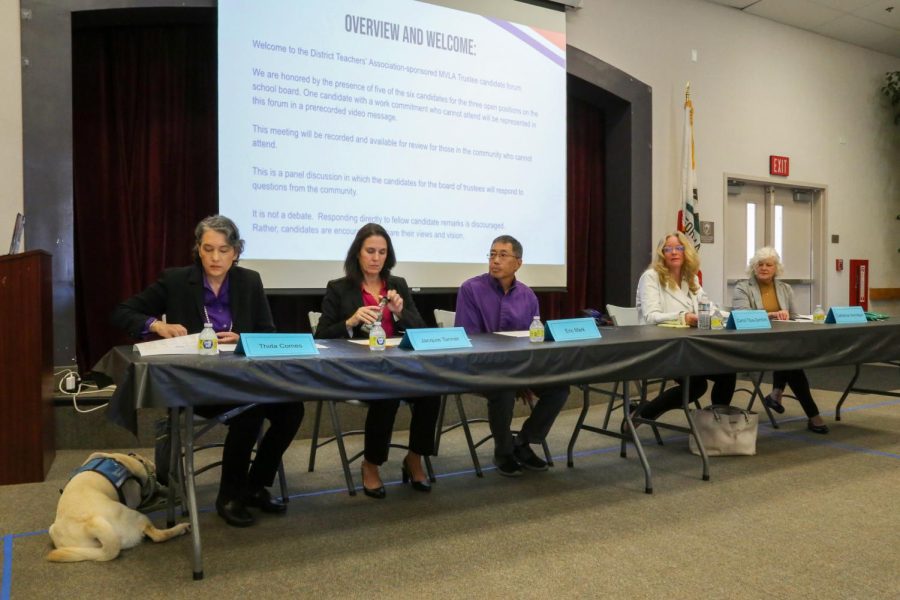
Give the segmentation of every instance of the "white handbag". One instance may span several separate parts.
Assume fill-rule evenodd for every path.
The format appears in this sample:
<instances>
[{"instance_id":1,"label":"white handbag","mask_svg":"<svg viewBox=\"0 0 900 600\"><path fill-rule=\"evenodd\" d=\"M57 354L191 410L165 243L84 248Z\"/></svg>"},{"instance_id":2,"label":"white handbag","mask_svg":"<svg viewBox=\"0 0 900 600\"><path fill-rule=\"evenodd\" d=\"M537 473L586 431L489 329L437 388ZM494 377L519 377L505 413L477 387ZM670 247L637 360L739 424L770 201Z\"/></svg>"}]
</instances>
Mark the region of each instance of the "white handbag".
<instances>
[{"instance_id":1,"label":"white handbag","mask_svg":"<svg viewBox=\"0 0 900 600\"><path fill-rule=\"evenodd\" d=\"M693 410L692 414L696 430L708 455L713 456L742 455L755 455L758 424L758 414L747 410L725 405L712 405L699 410ZM689 446L692 453L699 455L699 451L693 436L689 436Z\"/></svg>"}]
</instances>

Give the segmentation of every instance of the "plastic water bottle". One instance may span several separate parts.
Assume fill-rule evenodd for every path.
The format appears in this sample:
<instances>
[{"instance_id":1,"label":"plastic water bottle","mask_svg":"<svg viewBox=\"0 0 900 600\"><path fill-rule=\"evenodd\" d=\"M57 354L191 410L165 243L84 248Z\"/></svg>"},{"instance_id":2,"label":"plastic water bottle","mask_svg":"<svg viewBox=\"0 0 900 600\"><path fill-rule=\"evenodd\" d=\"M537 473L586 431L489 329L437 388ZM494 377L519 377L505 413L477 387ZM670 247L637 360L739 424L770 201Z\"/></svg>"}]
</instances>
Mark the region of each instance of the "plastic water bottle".
<instances>
[{"instance_id":1,"label":"plastic water bottle","mask_svg":"<svg viewBox=\"0 0 900 600\"><path fill-rule=\"evenodd\" d=\"M725 320L723 314L717 307L712 313L710 317L710 325L712 330L721 330L725 328Z\"/></svg>"},{"instance_id":2,"label":"plastic water bottle","mask_svg":"<svg viewBox=\"0 0 900 600\"><path fill-rule=\"evenodd\" d=\"M372 325L369 332L369 347L370 351L375 351L380 352L385 350L386 344L385 338L386 334L380 321L375 321Z\"/></svg>"},{"instance_id":3,"label":"plastic water bottle","mask_svg":"<svg viewBox=\"0 0 900 600\"><path fill-rule=\"evenodd\" d=\"M813 313L813 324L825 324L826 314L821 305L817 305Z\"/></svg>"},{"instance_id":4,"label":"plastic water bottle","mask_svg":"<svg viewBox=\"0 0 900 600\"><path fill-rule=\"evenodd\" d=\"M704 294L699 298L698 307L698 329L705 329L707 330L711 328L710 309L710 305L708 297Z\"/></svg>"},{"instance_id":5,"label":"plastic water bottle","mask_svg":"<svg viewBox=\"0 0 900 600\"><path fill-rule=\"evenodd\" d=\"M529 337L530 341L535 343L544 341L545 333L544 325L542 323L539 316L534 316L529 328Z\"/></svg>"},{"instance_id":6,"label":"plastic water bottle","mask_svg":"<svg viewBox=\"0 0 900 600\"><path fill-rule=\"evenodd\" d=\"M211 323L207 322L199 336L198 343L198 354L203 355L216 355L219 353L218 340L215 332Z\"/></svg>"}]
</instances>

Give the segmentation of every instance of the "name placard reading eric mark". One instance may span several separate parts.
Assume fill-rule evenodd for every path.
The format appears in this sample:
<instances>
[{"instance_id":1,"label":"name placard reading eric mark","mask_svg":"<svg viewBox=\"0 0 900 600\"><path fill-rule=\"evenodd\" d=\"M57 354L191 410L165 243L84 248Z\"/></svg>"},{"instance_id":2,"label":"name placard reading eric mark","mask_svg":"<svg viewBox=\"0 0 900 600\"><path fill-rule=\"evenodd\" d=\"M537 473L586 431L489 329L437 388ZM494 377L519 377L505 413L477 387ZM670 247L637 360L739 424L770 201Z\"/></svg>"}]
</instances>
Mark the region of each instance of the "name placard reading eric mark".
<instances>
[{"instance_id":1,"label":"name placard reading eric mark","mask_svg":"<svg viewBox=\"0 0 900 600\"><path fill-rule=\"evenodd\" d=\"M250 358L286 356L299 356L318 355L318 350L311 334L278 334L256 333L246 333L240 335L238 344L235 350L235 354L243 354Z\"/></svg>"},{"instance_id":2,"label":"name placard reading eric mark","mask_svg":"<svg viewBox=\"0 0 900 600\"><path fill-rule=\"evenodd\" d=\"M546 334L545 339L548 341L571 341L593 339L600 339L601 335L593 318L575 318L571 319L551 320L547 321Z\"/></svg>"}]
</instances>

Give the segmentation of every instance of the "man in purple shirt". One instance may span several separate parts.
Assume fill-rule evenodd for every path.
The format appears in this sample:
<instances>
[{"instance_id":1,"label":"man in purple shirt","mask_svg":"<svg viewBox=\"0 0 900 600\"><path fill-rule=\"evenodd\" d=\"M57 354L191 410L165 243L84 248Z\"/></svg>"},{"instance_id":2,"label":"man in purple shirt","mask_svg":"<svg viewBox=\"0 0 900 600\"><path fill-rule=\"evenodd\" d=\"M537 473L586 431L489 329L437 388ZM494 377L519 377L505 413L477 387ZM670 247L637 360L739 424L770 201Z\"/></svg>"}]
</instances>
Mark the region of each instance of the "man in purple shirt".
<instances>
[{"instance_id":1,"label":"man in purple shirt","mask_svg":"<svg viewBox=\"0 0 900 600\"><path fill-rule=\"evenodd\" d=\"M521 243L511 236L501 235L493 241L489 255L489 272L467 280L459 288L456 305L455 325L462 327L470 334L506 331L527 330L535 316L539 315L539 304L536 296L530 288L516 279L515 274L522 264L523 249ZM518 391L513 389L485 393L488 403L488 421L494 440L494 463L501 475L513 477L522 475L522 468L535 471L545 471L549 465L535 454L529 445L543 442L555 419L568 397L569 387L543 387ZM532 413L514 438L510 429L516 395L524 397L536 395L539 399Z\"/></svg>"}]
</instances>

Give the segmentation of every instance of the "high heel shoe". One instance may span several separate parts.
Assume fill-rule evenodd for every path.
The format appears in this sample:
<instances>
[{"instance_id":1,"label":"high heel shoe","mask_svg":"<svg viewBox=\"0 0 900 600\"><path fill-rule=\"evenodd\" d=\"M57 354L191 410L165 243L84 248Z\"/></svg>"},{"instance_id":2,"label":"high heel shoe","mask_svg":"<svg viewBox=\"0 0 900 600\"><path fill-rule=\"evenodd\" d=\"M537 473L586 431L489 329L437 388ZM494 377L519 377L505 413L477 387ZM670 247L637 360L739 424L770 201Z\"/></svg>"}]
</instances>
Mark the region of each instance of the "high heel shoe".
<instances>
[{"instance_id":1,"label":"high heel shoe","mask_svg":"<svg viewBox=\"0 0 900 600\"><path fill-rule=\"evenodd\" d=\"M401 469L402 475L402 483L410 483L413 489L422 492L431 492L431 484L427 481L417 481L413 479L411 473L406 464L406 458L403 458Z\"/></svg>"},{"instance_id":2,"label":"high heel shoe","mask_svg":"<svg viewBox=\"0 0 900 600\"><path fill-rule=\"evenodd\" d=\"M818 425L813 424L810 419L807 424L807 429L812 432L818 434L828 434L830 430L829 430L828 426L824 424Z\"/></svg>"},{"instance_id":3,"label":"high heel shoe","mask_svg":"<svg viewBox=\"0 0 900 600\"><path fill-rule=\"evenodd\" d=\"M365 485L364 469L361 465L361 476L363 491L366 496L377 499L384 499L386 496L386 492L385 488L383 484L377 488L367 488Z\"/></svg>"},{"instance_id":4,"label":"high heel shoe","mask_svg":"<svg viewBox=\"0 0 900 600\"><path fill-rule=\"evenodd\" d=\"M779 414L783 414L785 411L785 409L781 403L775 401L771 395L766 395L763 400L765 406Z\"/></svg>"}]
</instances>

